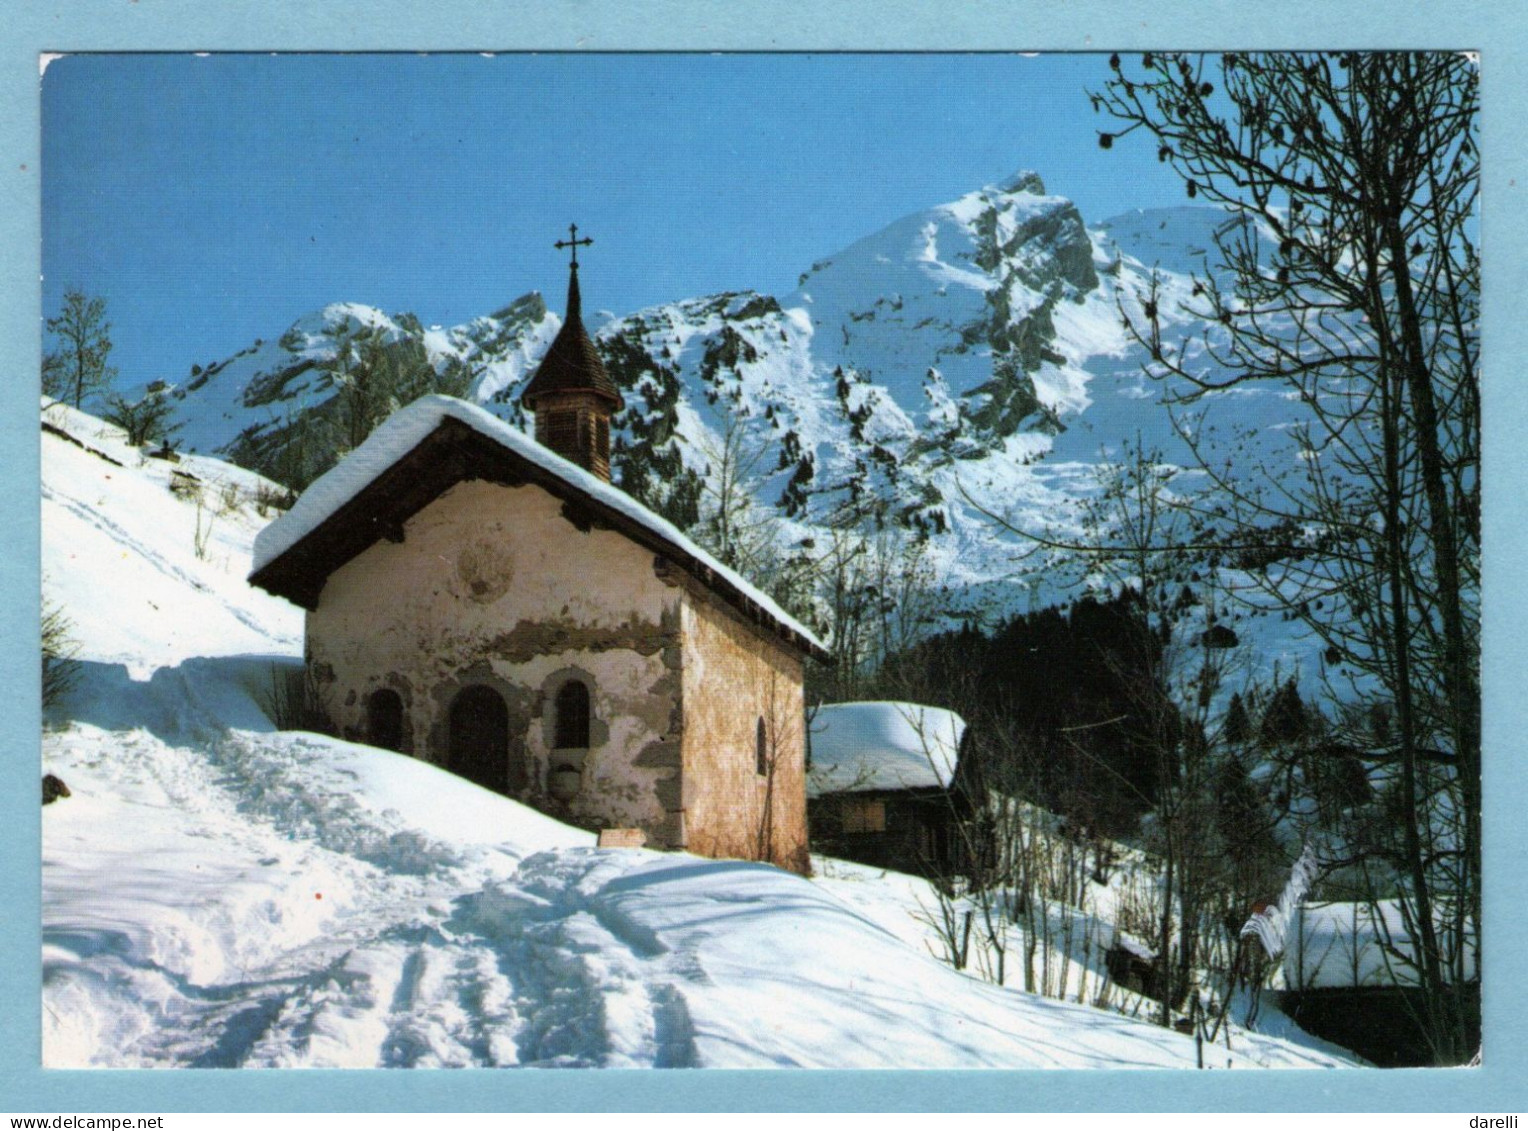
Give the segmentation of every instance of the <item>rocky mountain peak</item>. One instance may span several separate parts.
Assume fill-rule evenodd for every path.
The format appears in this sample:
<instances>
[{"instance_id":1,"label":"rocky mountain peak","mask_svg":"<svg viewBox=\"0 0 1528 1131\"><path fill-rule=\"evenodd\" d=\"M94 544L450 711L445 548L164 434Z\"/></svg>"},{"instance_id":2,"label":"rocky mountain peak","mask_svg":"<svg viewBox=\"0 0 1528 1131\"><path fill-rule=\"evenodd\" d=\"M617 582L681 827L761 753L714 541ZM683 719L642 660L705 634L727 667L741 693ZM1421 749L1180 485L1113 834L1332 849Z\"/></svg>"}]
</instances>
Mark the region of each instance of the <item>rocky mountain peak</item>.
<instances>
[{"instance_id":1,"label":"rocky mountain peak","mask_svg":"<svg viewBox=\"0 0 1528 1131\"><path fill-rule=\"evenodd\" d=\"M1121 308L1136 310L1155 265L1187 296L1194 263L1225 214L1204 208L1131 214L1088 227L1071 199L1050 193L1036 172L1026 171L896 221L813 263L794 292L779 297L743 289L689 297L608 318L590 336L627 406L612 422L612 470L619 486L683 528L698 529L719 491L746 491L804 545L843 520L843 507L936 539L957 574L979 580L1006 573L1007 548L966 501L997 514L1016 504L1062 522L1079 481L1087 488L1101 444L1135 432L1155 394L1140 375L1141 357L1121 327ZM357 405L379 418L420 392L445 392L475 401L517 427L526 427L517 396L563 324L539 293L529 292L492 312L453 327L423 327L416 318L340 302L296 322L288 332L198 372L181 389L186 442L299 487L352 447ZM347 368L336 360L345 339L387 343Z\"/></svg>"},{"instance_id":2,"label":"rocky mountain peak","mask_svg":"<svg viewBox=\"0 0 1528 1131\"><path fill-rule=\"evenodd\" d=\"M1026 193L1041 196L1046 195L1045 185L1039 174L1032 170L1025 169L1018 171L999 183L999 187L1002 192L1011 194Z\"/></svg>"}]
</instances>

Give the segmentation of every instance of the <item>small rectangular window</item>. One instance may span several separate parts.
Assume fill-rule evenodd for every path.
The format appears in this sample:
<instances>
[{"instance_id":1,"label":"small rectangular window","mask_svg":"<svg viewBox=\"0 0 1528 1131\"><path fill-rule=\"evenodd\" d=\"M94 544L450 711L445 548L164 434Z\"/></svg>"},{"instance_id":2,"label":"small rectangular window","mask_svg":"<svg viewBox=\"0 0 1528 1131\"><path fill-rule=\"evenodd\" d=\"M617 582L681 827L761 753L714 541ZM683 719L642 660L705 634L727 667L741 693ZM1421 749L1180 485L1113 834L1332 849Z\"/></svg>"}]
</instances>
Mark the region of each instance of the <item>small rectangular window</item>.
<instances>
[{"instance_id":1,"label":"small rectangular window","mask_svg":"<svg viewBox=\"0 0 1528 1131\"><path fill-rule=\"evenodd\" d=\"M886 828L885 804L883 800L851 798L842 801L843 832L848 833L877 833L884 832Z\"/></svg>"},{"instance_id":2,"label":"small rectangular window","mask_svg":"<svg viewBox=\"0 0 1528 1131\"><path fill-rule=\"evenodd\" d=\"M588 687L582 682L575 679L564 684L555 697L555 711L554 744L556 748L588 748L590 744L590 697Z\"/></svg>"}]
</instances>

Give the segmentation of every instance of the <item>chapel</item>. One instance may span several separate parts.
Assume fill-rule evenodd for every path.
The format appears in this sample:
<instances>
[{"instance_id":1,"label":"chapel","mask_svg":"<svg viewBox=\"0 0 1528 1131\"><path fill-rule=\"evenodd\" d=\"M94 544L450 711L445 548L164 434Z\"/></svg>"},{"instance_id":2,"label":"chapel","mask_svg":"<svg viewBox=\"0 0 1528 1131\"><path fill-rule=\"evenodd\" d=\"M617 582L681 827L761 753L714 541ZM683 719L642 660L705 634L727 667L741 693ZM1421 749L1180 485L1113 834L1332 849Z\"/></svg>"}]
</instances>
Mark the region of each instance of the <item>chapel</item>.
<instances>
[{"instance_id":1,"label":"chapel","mask_svg":"<svg viewBox=\"0 0 1528 1131\"><path fill-rule=\"evenodd\" d=\"M596 830L628 830L651 847L770 862L807 871L803 665L808 658L826 659L824 645L767 596L611 483L610 429L624 401L582 323L575 231L566 312L562 328L520 397L535 422L535 440L476 405L444 396L426 396L394 414L258 536L251 582L306 608L306 673L336 733L424 759L569 823Z\"/></svg>"}]
</instances>

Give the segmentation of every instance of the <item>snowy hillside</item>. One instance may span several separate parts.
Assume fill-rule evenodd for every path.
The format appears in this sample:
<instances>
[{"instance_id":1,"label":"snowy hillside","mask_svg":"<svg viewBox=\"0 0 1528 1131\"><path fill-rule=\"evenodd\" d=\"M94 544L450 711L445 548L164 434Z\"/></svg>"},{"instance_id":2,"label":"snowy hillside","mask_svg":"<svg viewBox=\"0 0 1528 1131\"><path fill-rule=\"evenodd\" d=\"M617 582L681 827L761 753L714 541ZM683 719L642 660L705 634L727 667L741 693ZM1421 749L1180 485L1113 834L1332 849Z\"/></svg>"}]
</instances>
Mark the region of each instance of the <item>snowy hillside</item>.
<instances>
[{"instance_id":1,"label":"snowy hillside","mask_svg":"<svg viewBox=\"0 0 1528 1131\"><path fill-rule=\"evenodd\" d=\"M340 301L297 319L278 339L260 339L236 355L205 366L196 363L175 392L184 405L182 441L195 451L218 452L234 447L240 437L259 433L291 413L314 408L336 395L336 388L326 375L323 364L333 360L338 339L374 330L386 342L414 341L422 345L425 357L438 370L453 362L473 365L475 375L470 392L476 401L493 401L503 390L516 387L551 343L561 320L549 312L539 294L529 293L500 310L457 327L425 327L411 314L390 315L362 304Z\"/></svg>"},{"instance_id":2,"label":"snowy hillside","mask_svg":"<svg viewBox=\"0 0 1528 1131\"><path fill-rule=\"evenodd\" d=\"M167 389L177 408L178 442L194 451L219 454L299 488L331 465L337 454L359 440L352 435L355 417L375 420L422 394L446 392L504 406L507 417L519 423L518 407L505 399L526 377L560 328L560 319L548 311L539 294L530 292L494 313L453 328L425 327L410 312L391 315L359 303L337 302L297 319L276 339L259 339L233 356L208 365L193 364L185 380Z\"/></svg>"},{"instance_id":3,"label":"snowy hillside","mask_svg":"<svg viewBox=\"0 0 1528 1131\"><path fill-rule=\"evenodd\" d=\"M91 629L80 642L80 658L93 665L112 666L132 681L201 657L249 654L300 655L303 623L301 611L247 585L248 550L254 536L276 513L272 504L286 492L249 471L205 456L183 455L175 462L151 458L127 444L121 431L56 402L43 410L43 573L46 596L57 602L75 622Z\"/></svg>"},{"instance_id":4,"label":"snowy hillside","mask_svg":"<svg viewBox=\"0 0 1528 1131\"><path fill-rule=\"evenodd\" d=\"M808 880L761 865L592 846L591 837L413 759L313 734L276 731L269 719L276 674L298 663L302 623L298 611L243 585L254 537L272 506L256 477L203 457L171 465L128 447L116 431L76 412L48 409L43 446L45 598L69 617L77 684L50 713L41 766L71 792L42 810L43 1063L48 1066L450 1066L1193 1067L1193 1040L1116 1014L990 985L955 972L929 955L924 883L830 863L831 878ZM1344 1060L1238 1029L1230 1048L1214 1048L1213 1066L1338 1066Z\"/></svg>"}]
</instances>

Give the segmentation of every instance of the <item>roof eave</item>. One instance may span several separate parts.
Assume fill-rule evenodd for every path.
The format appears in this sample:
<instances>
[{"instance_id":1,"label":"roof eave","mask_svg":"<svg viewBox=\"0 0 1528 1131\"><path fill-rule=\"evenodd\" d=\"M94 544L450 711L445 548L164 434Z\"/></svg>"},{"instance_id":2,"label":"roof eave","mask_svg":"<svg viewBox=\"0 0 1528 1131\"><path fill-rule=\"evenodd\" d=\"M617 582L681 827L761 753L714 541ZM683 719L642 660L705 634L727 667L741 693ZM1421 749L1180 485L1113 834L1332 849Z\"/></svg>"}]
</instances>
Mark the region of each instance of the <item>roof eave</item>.
<instances>
[{"instance_id":1,"label":"roof eave","mask_svg":"<svg viewBox=\"0 0 1528 1131\"><path fill-rule=\"evenodd\" d=\"M458 482L481 479L505 486L537 485L564 502L565 514L578 525L590 521L616 531L670 561L735 608L747 619L816 661L830 664L833 658L821 644L797 631L687 550L613 508L594 495L450 415L404 455L372 479L316 527L250 575L248 582L312 612L330 575L380 539L402 541L404 523Z\"/></svg>"}]
</instances>

